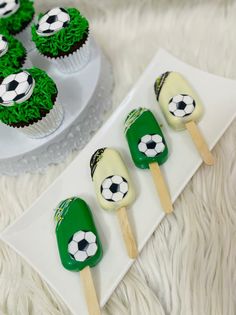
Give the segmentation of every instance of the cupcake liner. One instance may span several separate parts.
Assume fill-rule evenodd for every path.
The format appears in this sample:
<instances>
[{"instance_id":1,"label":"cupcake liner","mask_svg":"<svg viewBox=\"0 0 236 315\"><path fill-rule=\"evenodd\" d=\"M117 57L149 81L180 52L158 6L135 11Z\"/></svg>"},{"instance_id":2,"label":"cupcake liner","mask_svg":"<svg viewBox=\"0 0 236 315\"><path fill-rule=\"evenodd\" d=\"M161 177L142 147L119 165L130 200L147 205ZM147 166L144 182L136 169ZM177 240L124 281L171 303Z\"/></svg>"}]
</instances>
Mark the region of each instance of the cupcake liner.
<instances>
[{"instance_id":1,"label":"cupcake liner","mask_svg":"<svg viewBox=\"0 0 236 315\"><path fill-rule=\"evenodd\" d=\"M90 57L90 42L91 40L89 34L88 37L86 41L83 45L83 46L78 49L74 52L67 56L60 57L56 58L52 58L42 55L46 58L57 67L58 70L64 73L71 73L76 72L80 70L85 66L86 66L89 61Z\"/></svg>"},{"instance_id":2,"label":"cupcake liner","mask_svg":"<svg viewBox=\"0 0 236 315\"><path fill-rule=\"evenodd\" d=\"M34 22L34 20L32 20L32 22L23 30L17 34L16 33L15 38L21 41L25 48L29 51L33 50L35 48L35 44L34 43L31 39L32 37L31 32L31 28Z\"/></svg>"},{"instance_id":3,"label":"cupcake liner","mask_svg":"<svg viewBox=\"0 0 236 315\"><path fill-rule=\"evenodd\" d=\"M28 126L24 127L17 128L19 131L23 133L29 137L37 139L37 138L41 138L45 137L49 135L59 128L63 120L64 116L64 112L62 106L59 104L55 104L48 114L39 121Z\"/></svg>"}]
</instances>

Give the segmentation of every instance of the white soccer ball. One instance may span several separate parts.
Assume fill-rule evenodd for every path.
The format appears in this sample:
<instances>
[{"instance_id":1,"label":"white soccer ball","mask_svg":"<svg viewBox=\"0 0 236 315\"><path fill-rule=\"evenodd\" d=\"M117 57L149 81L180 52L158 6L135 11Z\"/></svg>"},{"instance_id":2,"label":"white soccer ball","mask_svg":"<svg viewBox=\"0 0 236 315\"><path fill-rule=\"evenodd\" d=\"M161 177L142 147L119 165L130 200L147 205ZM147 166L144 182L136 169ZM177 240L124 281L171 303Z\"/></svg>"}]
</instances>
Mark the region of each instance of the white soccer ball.
<instances>
[{"instance_id":1,"label":"white soccer ball","mask_svg":"<svg viewBox=\"0 0 236 315\"><path fill-rule=\"evenodd\" d=\"M146 155L148 157L155 157L157 156L164 151L165 147L165 145L161 136L157 134L151 135L148 134L148 135L143 136L140 140L138 146L139 151Z\"/></svg>"},{"instance_id":2,"label":"white soccer ball","mask_svg":"<svg viewBox=\"0 0 236 315\"><path fill-rule=\"evenodd\" d=\"M33 92L34 87L35 83L33 78L27 71L23 71L16 74L12 74L8 76L4 79L0 85L0 103L5 106L10 106L14 104L14 102L19 103L21 103L29 99Z\"/></svg>"},{"instance_id":3,"label":"white soccer ball","mask_svg":"<svg viewBox=\"0 0 236 315\"><path fill-rule=\"evenodd\" d=\"M190 115L194 110L196 105L194 100L191 96L183 94L181 94L174 96L170 101L168 107L170 113L176 117L184 117Z\"/></svg>"},{"instance_id":4,"label":"white soccer ball","mask_svg":"<svg viewBox=\"0 0 236 315\"><path fill-rule=\"evenodd\" d=\"M87 259L95 255L97 251L98 247L96 241L96 237L94 233L90 231L77 231L73 236L71 240L68 245L68 251L72 258L77 261L82 262L83 262Z\"/></svg>"},{"instance_id":5,"label":"white soccer ball","mask_svg":"<svg viewBox=\"0 0 236 315\"><path fill-rule=\"evenodd\" d=\"M42 17L39 21L36 27L36 31L38 35L43 36L50 36L54 34L67 26L70 20L70 17L66 10L58 7L59 8L54 8L50 10L44 15Z\"/></svg>"},{"instance_id":6,"label":"white soccer ball","mask_svg":"<svg viewBox=\"0 0 236 315\"><path fill-rule=\"evenodd\" d=\"M20 5L19 0L0 0L0 18L4 18L9 16L13 14L19 9Z\"/></svg>"},{"instance_id":7,"label":"white soccer ball","mask_svg":"<svg viewBox=\"0 0 236 315\"><path fill-rule=\"evenodd\" d=\"M6 38L2 35L0 33L0 57L1 57L7 53L8 49L8 42Z\"/></svg>"},{"instance_id":8,"label":"white soccer ball","mask_svg":"<svg viewBox=\"0 0 236 315\"><path fill-rule=\"evenodd\" d=\"M128 192L128 184L126 180L122 177L118 175L113 175L108 177L103 181L103 182L101 186L101 193L104 199L111 202L116 202L120 201L125 197Z\"/></svg>"}]
</instances>

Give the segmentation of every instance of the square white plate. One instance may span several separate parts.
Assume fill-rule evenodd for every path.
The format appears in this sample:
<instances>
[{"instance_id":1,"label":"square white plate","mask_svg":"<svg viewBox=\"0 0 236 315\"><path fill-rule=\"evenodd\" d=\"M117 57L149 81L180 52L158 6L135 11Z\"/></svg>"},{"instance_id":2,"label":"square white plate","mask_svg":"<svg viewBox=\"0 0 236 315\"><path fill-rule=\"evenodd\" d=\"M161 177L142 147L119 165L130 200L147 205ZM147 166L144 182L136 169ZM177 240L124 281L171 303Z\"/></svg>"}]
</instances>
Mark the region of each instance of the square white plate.
<instances>
[{"instance_id":1,"label":"square white plate","mask_svg":"<svg viewBox=\"0 0 236 315\"><path fill-rule=\"evenodd\" d=\"M145 71L137 83L119 107L86 147L70 165L24 215L2 233L1 238L5 241L30 263L64 300L74 314L88 314L79 280L79 274L67 271L62 267L58 255L54 231L55 227L53 221L54 209L60 200L74 195L78 195L86 200L93 211L104 250L104 257L100 264L93 270L93 278L102 307L106 302L133 262L127 257L116 216L108 213L101 209L97 204L90 175L89 161L91 156L97 148L107 146L115 147L120 150L130 170L137 192L136 202L129 208L129 217L137 239L139 249L140 251L164 216L149 171L140 170L135 167L131 160L123 131L124 121L130 110L139 106L145 106L153 110L163 128L170 151L170 156L166 163L161 167L170 189L172 200L176 199L187 183L201 164L201 160L187 132L175 132L168 127L157 104L153 87L156 77L167 70L175 70L184 74L199 93L205 105L205 114L199 125L210 147L213 147L233 120L236 114L236 82L203 72L178 60L163 50L160 50Z\"/></svg>"}]
</instances>

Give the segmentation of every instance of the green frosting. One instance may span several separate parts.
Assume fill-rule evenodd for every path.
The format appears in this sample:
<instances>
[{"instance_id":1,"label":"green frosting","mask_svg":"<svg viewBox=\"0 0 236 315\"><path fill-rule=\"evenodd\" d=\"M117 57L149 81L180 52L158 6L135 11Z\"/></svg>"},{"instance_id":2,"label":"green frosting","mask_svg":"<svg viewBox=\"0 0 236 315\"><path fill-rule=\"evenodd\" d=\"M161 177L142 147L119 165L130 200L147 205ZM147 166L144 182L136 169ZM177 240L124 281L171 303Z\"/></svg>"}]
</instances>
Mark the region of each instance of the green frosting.
<instances>
[{"instance_id":1,"label":"green frosting","mask_svg":"<svg viewBox=\"0 0 236 315\"><path fill-rule=\"evenodd\" d=\"M2 18L0 18L0 29L5 28L9 33L14 35L22 31L33 19L34 13L35 13L34 9L33 2L29 0L20 0L20 7L15 13L8 17Z\"/></svg>"},{"instance_id":2,"label":"green frosting","mask_svg":"<svg viewBox=\"0 0 236 315\"><path fill-rule=\"evenodd\" d=\"M31 122L40 120L42 117L42 113L46 114L52 109L54 105L53 96L57 96L57 88L54 82L44 71L37 68L33 68L31 69L26 69L27 72L31 74L35 81L35 85L33 93L29 99L21 103L14 103L14 105L8 107L6 106L0 105L0 121L8 125L20 124L26 125ZM13 73L21 72L23 70L19 70ZM11 73L5 73L5 76L9 75Z\"/></svg>"},{"instance_id":3,"label":"green frosting","mask_svg":"<svg viewBox=\"0 0 236 315\"><path fill-rule=\"evenodd\" d=\"M3 74L6 70L7 68L7 71L13 72L18 69L21 68L25 60L27 55L26 50L22 44L22 43L12 36L8 34L4 33L0 33L7 39L8 45L8 51L1 57L0 58L0 74Z\"/></svg>"},{"instance_id":4,"label":"green frosting","mask_svg":"<svg viewBox=\"0 0 236 315\"><path fill-rule=\"evenodd\" d=\"M69 25L54 34L50 36L39 36L36 31L36 25L32 25L32 39L35 43L36 46L40 53L51 56L56 57L62 55L60 53L69 54L71 49L75 45L80 41L84 39L85 34L88 34L88 30L89 26L88 20L84 17L81 14L78 10L70 7L67 11L70 16L70 20ZM39 14L39 20L43 15L44 14Z\"/></svg>"}]
</instances>

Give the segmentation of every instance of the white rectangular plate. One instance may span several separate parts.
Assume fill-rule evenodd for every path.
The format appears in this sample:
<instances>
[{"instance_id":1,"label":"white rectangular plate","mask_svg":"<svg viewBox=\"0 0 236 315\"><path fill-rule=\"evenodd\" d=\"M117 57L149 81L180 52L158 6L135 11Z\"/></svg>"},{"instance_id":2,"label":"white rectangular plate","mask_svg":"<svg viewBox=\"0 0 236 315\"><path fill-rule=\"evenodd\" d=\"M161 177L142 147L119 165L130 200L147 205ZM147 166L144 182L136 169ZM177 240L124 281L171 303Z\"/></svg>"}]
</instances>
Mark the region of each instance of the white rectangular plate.
<instances>
[{"instance_id":1,"label":"white rectangular plate","mask_svg":"<svg viewBox=\"0 0 236 315\"><path fill-rule=\"evenodd\" d=\"M62 267L58 255L54 231L55 227L53 221L54 209L60 200L74 195L78 195L86 200L93 211L104 248L104 257L100 264L93 270L93 277L101 305L104 305L133 262L127 257L121 236L116 216L108 213L101 209L97 204L90 175L89 160L96 149L106 146L114 147L120 150L130 170L137 192L136 202L129 208L129 215L137 240L140 251L164 216L149 171L136 169L131 160L123 131L125 119L130 110L139 106L144 106L152 109L161 124L170 150L170 156L166 163L162 166L162 170L169 186L173 202L176 199L187 183L201 164L201 160L187 132L175 132L168 127L157 104L153 87L156 77L168 70L180 71L191 83L199 93L205 105L205 114L199 125L211 149L214 146L235 117L236 111L235 101L236 97L236 82L206 73L192 67L178 60L163 50L160 50L137 83L119 107L87 146L41 197L34 204L28 211L2 233L1 238L5 241L30 263L64 300L74 314L88 314L79 280L79 274L67 271Z\"/></svg>"}]
</instances>

